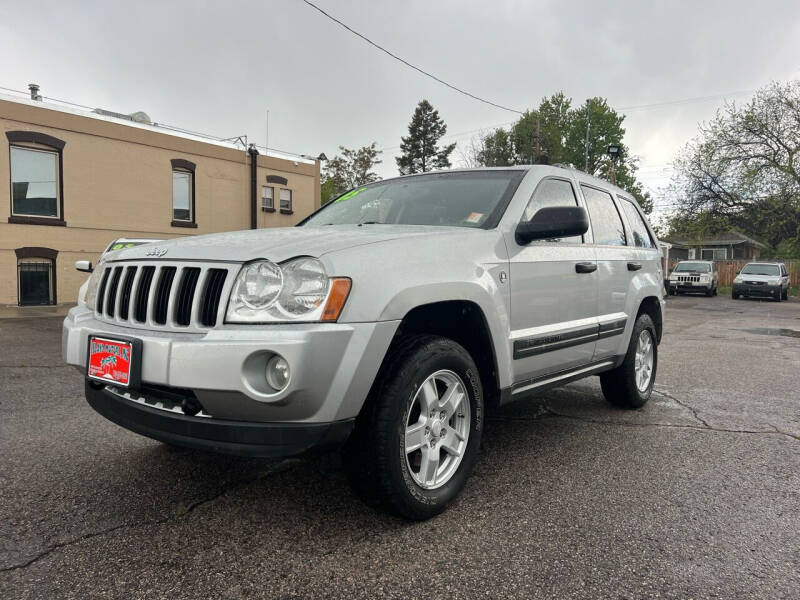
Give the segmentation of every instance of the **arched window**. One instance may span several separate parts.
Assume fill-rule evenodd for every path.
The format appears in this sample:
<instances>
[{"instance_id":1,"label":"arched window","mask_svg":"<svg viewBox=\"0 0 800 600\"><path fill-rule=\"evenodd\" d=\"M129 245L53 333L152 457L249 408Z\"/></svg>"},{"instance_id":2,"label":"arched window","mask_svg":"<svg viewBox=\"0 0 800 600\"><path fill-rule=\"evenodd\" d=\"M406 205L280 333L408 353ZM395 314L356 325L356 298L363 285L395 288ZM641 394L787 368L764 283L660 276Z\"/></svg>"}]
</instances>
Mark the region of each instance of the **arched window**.
<instances>
[{"instance_id":1,"label":"arched window","mask_svg":"<svg viewBox=\"0 0 800 600\"><path fill-rule=\"evenodd\" d=\"M50 225L65 225L64 212L62 154L66 142L45 134L32 131L9 131L5 133L9 142L11 189L10 223Z\"/></svg>"},{"instance_id":2,"label":"arched window","mask_svg":"<svg viewBox=\"0 0 800 600\"><path fill-rule=\"evenodd\" d=\"M35 247L23 247L15 250L17 258L18 301L20 305L51 305L57 303L56 264L57 251L49 248Z\"/></svg>"}]
</instances>

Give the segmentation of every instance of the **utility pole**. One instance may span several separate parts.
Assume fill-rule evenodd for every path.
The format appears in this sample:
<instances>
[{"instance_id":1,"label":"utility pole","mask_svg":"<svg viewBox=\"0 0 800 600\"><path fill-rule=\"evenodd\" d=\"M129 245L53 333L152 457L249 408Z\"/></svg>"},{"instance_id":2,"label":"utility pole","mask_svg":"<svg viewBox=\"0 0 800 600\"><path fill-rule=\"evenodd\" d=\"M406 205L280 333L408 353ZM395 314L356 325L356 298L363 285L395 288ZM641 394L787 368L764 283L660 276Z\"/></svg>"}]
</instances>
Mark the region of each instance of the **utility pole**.
<instances>
[{"instance_id":1,"label":"utility pole","mask_svg":"<svg viewBox=\"0 0 800 600\"><path fill-rule=\"evenodd\" d=\"M533 164L539 164L541 155L540 148L540 120L538 116L536 119L536 126L534 136L534 151Z\"/></svg>"},{"instance_id":2,"label":"utility pole","mask_svg":"<svg viewBox=\"0 0 800 600\"><path fill-rule=\"evenodd\" d=\"M585 166L584 171L588 174L589 148L590 121L589 118L590 101L587 97L586 104L586 126L585 149Z\"/></svg>"}]
</instances>

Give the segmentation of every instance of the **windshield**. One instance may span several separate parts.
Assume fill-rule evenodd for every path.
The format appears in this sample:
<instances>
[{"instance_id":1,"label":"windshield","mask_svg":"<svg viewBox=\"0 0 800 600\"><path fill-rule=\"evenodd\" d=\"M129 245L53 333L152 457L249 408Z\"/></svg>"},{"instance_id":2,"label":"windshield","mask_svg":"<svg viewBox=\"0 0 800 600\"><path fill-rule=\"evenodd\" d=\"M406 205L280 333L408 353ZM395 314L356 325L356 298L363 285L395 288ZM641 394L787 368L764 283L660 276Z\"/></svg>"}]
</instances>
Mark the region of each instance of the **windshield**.
<instances>
[{"instance_id":1,"label":"windshield","mask_svg":"<svg viewBox=\"0 0 800 600\"><path fill-rule=\"evenodd\" d=\"M675 268L673 272L690 272L707 273L711 271L711 268L709 264L701 262L680 262Z\"/></svg>"},{"instance_id":2,"label":"windshield","mask_svg":"<svg viewBox=\"0 0 800 600\"><path fill-rule=\"evenodd\" d=\"M776 276L780 275L780 269L777 265L761 264L755 264L751 263L746 265L741 272L743 274L759 275Z\"/></svg>"},{"instance_id":3,"label":"windshield","mask_svg":"<svg viewBox=\"0 0 800 600\"><path fill-rule=\"evenodd\" d=\"M350 224L393 224L451 226L477 228L490 228L496 226L510 198L524 174L524 170L494 171L470 171L428 174L384 181L354 189L333 200L301 224L311 226Z\"/></svg>"}]
</instances>

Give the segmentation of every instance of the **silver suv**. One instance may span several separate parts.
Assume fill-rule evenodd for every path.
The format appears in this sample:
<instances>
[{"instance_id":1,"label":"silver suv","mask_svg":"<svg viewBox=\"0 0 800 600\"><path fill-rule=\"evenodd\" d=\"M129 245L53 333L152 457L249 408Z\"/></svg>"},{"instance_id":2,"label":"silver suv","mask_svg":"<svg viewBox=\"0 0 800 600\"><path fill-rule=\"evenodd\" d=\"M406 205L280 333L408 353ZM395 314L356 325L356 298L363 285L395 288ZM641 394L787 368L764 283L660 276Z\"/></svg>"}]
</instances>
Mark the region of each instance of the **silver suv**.
<instances>
[{"instance_id":1,"label":"silver suv","mask_svg":"<svg viewBox=\"0 0 800 600\"><path fill-rule=\"evenodd\" d=\"M776 301L787 300L790 282L790 278L785 264L774 262L750 262L735 277L732 287L732 298L737 300L740 296L770 298Z\"/></svg>"},{"instance_id":2,"label":"silver suv","mask_svg":"<svg viewBox=\"0 0 800 600\"><path fill-rule=\"evenodd\" d=\"M431 173L386 180L351 190L312 214L296 228L245 231L182 239L118 251L95 268L84 305L72 309L64 322L63 356L86 374L85 397L96 411L123 427L166 443L249 456L285 456L321 448L342 447L347 474L362 497L408 519L425 519L437 513L461 491L477 460L486 409L591 375L599 375L604 397L616 407L639 408L649 399L656 374L663 319L663 278L655 236L632 197L614 186L574 170L550 165Z\"/></svg>"},{"instance_id":3,"label":"silver suv","mask_svg":"<svg viewBox=\"0 0 800 600\"><path fill-rule=\"evenodd\" d=\"M703 293L707 296L716 296L718 287L718 272L714 261L687 260L678 262L669 277L668 284L668 294L673 295L684 293Z\"/></svg>"}]
</instances>

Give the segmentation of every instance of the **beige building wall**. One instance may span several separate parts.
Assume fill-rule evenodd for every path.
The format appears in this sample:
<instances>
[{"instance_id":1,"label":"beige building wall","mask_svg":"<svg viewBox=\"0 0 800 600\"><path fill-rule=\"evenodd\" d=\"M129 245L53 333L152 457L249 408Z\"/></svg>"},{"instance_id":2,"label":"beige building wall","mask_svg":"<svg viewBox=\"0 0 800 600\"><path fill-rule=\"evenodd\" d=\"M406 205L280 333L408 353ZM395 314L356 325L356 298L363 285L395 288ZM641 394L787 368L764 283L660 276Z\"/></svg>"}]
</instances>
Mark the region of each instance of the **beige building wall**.
<instances>
[{"instance_id":1,"label":"beige building wall","mask_svg":"<svg viewBox=\"0 0 800 600\"><path fill-rule=\"evenodd\" d=\"M74 261L84 259L95 261L111 240L119 237L168 238L251 228L250 157L246 151L235 147L159 132L157 128L52 109L37 102L15 102L0 99L0 304L18 303L17 249L39 247L59 251L55 263L58 304L75 302L78 289L87 276L74 270ZM11 214L10 145L36 146L27 142L10 142L5 132L38 132L62 141L63 225L16 223ZM279 227L293 225L319 207L319 162L296 161L268 156L258 156L257 209L257 227ZM172 220L172 159L194 162L195 227L175 226ZM266 212L261 209L261 185L275 186L275 212ZM292 189L292 211L279 211L279 188ZM283 178L286 183L267 183L267 176Z\"/></svg>"}]
</instances>

